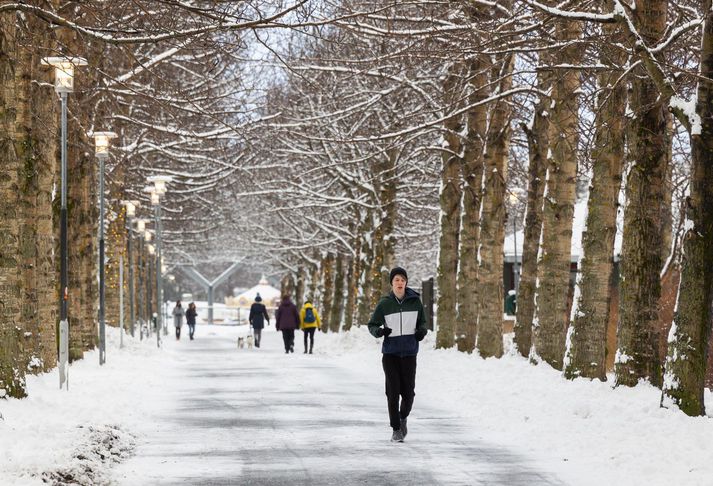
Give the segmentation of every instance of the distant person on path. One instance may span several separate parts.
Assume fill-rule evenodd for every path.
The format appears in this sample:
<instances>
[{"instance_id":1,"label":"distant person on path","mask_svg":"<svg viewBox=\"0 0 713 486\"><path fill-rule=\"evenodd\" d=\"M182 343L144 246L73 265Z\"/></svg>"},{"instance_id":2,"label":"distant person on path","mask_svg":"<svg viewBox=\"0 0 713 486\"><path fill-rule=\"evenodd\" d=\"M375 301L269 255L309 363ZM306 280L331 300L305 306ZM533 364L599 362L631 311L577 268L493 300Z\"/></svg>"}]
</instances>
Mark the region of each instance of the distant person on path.
<instances>
[{"instance_id":1,"label":"distant person on path","mask_svg":"<svg viewBox=\"0 0 713 486\"><path fill-rule=\"evenodd\" d=\"M297 328L299 328L300 318L297 308L288 295L284 295L280 304L276 312L276 329L282 332L285 349L286 353L294 352L294 333Z\"/></svg>"},{"instance_id":2,"label":"distant person on path","mask_svg":"<svg viewBox=\"0 0 713 486\"><path fill-rule=\"evenodd\" d=\"M184 310L181 305L181 301L178 300L172 312L174 319L174 324L176 331L176 339L180 341L180 335L181 329L183 322L183 318L185 314Z\"/></svg>"},{"instance_id":3,"label":"distant person on path","mask_svg":"<svg viewBox=\"0 0 713 486\"><path fill-rule=\"evenodd\" d=\"M407 419L411 411L415 395L416 358L419 348L419 342L427 335L427 330L424 309L418 293L407 287L408 278L406 270L400 267L394 267L389 274L392 290L388 296L382 297L375 309L368 326L370 333L377 338L384 337L382 348L382 363L385 376L385 385L390 423L393 430L391 441L403 442L407 432Z\"/></svg>"},{"instance_id":4,"label":"distant person on path","mask_svg":"<svg viewBox=\"0 0 713 486\"><path fill-rule=\"evenodd\" d=\"M196 303L190 302L185 314L187 323L189 328L189 336L190 340L194 340L195 327L196 323L197 311L195 304Z\"/></svg>"},{"instance_id":5,"label":"distant person on path","mask_svg":"<svg viewBox=\"0 0 713 486\"><path fill-rule=\"evenodd\" d=\"M249 317L249 322L254 332L255 347L258 348L260 347L262 329L264 328L264 324L265 320L269 326L269 316L265 306L262 302L261 296L257 293L255 300L251 307Z\"/></svg>"},{"instance_id":6,"label":"distant person on path","mask_svg":"<svg viewBox=\"0 0 713 486\"><path fill-rule=\"evenodd\" d=\"M315 331L321 327L321 321L318 313L312 304L310 300L307 300L300 311L300 327L303 331L304 337L304 353L308 354L308 336L310 341L309 354L313 354L314 339Z\"/></svg>"}]
</instances>

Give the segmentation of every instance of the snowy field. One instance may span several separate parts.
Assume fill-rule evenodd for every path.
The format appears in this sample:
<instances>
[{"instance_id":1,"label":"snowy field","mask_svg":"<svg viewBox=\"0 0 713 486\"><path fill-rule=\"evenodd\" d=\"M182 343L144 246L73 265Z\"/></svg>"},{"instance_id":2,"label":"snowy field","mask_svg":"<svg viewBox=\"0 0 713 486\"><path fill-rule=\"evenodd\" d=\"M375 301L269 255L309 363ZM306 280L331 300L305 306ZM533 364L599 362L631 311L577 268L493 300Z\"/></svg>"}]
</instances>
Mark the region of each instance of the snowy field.
<instances>
[{"instance_id":1,"label":"snowy field","mask_svg":"<svg viewBox=\"0 0 713 486\"><path fill-rule=\"evenodd\" d=\"M533 366L518 356L484 360L449 350L433 350L433 335L426 337L419 356L415 406L410 420L413 430L406 442L418 444L419 411L432 406L464 422L464 429L473 430L473 440L494 444L528 459L530 463L571 485L713 485L713 422L708 418L690 418L679 412L658 408L660 391L643 383L634 389L612 389L610 384L583 380L567 381L547 365ZM191 345L206 336L231 342L248 330L243 326L198 326L194 343L165 336L163 349L156 349L155 338L143 341L124 337L125 348L120 349L117 330L108 328L107 363L100 368L96 351L70 367L69 391L59 389L57 372L28 379L29 399L0 401L0 485L64 484L114 484L113 472L131 459L137 445L151 440L151 415L159 409L171 414L170 387L181 387L181 380L168 380L186 359ZM378 390L382 381L379 344L363 327L346 334L317 335L313 359L357 374ZM382 427L372 433L375 444L387 441L388 431ZM266 329L266 341L278 348L279 340L272 327ZM301 333L297 333L297 350L301 350ZM266 350L234 350L238 353ZM383 416L386 421L385 398ZM230 378L239 384L239 377Z\"/></svg>"}]
</instances>

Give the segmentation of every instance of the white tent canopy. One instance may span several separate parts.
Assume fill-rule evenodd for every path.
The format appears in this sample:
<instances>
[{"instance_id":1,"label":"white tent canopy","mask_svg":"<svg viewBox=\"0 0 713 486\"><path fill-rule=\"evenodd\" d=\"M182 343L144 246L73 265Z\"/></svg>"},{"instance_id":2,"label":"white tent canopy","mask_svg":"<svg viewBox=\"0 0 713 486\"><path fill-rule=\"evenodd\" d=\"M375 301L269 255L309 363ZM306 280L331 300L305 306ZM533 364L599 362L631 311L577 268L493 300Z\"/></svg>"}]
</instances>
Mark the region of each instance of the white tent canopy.
<instances>
[{"instance_id":1,"label":"white tent canopy","mask_svg":"<svg viewBox=\"0 0 713 486\"><path fill-rule=\"evenodd\" d=\"M233 307L249 308L255 300L256 296L259 294L263 300L263 304L269 307L276 307L279 303L281 295L280 290L270 285L265 277L263 276L257 285L249 289L235 297L226 297L226 305Z\"/></svg>"}]
</instances>

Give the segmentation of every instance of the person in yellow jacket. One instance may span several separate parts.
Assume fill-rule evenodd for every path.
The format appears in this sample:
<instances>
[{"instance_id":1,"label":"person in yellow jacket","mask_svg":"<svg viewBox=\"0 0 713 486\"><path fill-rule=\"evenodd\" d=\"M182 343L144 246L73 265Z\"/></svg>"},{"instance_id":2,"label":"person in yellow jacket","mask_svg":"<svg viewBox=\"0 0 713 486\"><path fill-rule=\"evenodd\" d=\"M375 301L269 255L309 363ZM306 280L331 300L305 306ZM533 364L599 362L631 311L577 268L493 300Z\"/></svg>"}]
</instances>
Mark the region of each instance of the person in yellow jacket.
<instances>
[{"instance_id":1,"label":"person in yellow jacket","mask_svg":"<svg viewBox=\"0 0 713 486\"><path fill-rule=\"evenodd\" d=\"M309 336L310 343L309 350L309 354L312 354L314 343L314 336L316 329L322 326L319 314L312 304L310 300L307 300L300 311L300 327L303 331L304 337L304 353L308 354L308 349L307 345Z\"/></svg>"}]
</instances>

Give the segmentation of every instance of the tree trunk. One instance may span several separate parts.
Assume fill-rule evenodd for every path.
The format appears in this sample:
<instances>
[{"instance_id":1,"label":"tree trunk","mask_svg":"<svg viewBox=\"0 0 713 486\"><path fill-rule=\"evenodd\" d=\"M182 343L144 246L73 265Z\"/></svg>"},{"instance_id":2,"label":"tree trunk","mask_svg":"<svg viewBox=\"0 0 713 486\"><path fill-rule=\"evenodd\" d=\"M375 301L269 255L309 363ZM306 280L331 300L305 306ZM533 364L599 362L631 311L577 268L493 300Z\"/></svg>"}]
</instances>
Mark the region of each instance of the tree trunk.
<instances>
[{"instance_id":1,"label":"tree trunk","mask_svg":"<svg viewBox=\"0 0 713 486\"><path fill-rule=\"evenodd\" d=\"M297 303L297 300L295 294L295 281L292 273L286 273L281 280L281 295L288 295L292 298L294 298L294 302Z\"/></svg>"},{"instance_id":2,"label":"tree trunk","mask_svg":"<svg viewBox=\"0 0 713 486\"><path fill-rule=\"evenodd\" d=\"M305 299L305 268L302 264L298 268L296 284L295 291L295 302L299 309L303 306Z\"/></svg>"},{"instance_id":3,"label":"tree trunk","mask_svg":"<svg viewBox=\"0 0 713 486\"><path fill-rule=\"evenodd\" d=\"M481 206L485 141L488 122L486 104L470 109L466 115L466 138L462 143L463 155L461 159L462 187L462 216L460 221L458 249L457 302L456 339L458 351L470 353L475 349L479 310L478 253L480 234ZM489 94L488 85L489 60L484 56L478 56L469 63L468 100L469 104L474 104L487 98Z\"/></svg>"},{"instance_id":4,"label":"tree trunk","mask_svg":"<svg viewBox=\"0 0 713 486\"><path fill-rule=\"evenodd\" d=\"M550 134L551 157L547 162L547 185L543 209L543 231L538 268L538 285L536 291L534 324L536 329L534 361L540 358L556 369L562 369L564 354L570 272L572 226L576 183L578 132L578 94L580 87L580 72L569 69L558 69L553 80ZM556 37L563 42L574 40L580 37L581 27L577 22L558 20L555 27ZM581 47L574 43L562 49L562 62L569 64L578 64L582 54Z\"/></svg>"},{"instance_id":5,"label":"tree trunk","mask_svg":"<svg viewBox=\"0 0 713 486\"><path fill-rule=\"evenodd\" d=\"M691 132L692 158L691 190L686 218L686 232L683 239L683 257L677 307L673 325L669 334L662 400L664 407L672 403L689 415L705 415L704 392L707 352L711 329L711 302L713 298L713 82L713 14L710 0L703 1L704 22L696 112L701 121L700 133Z\"/></svg>"},{"instance_id":6,"label":"tree trunk","mask_svg":"<svg viewBox=\"0 0 713 486\"><path fill-rule=\"evenodd\" d=\"M321 330L326 333L330 330L330 319L331 315L334 291L334 267L335 257L333 253L327 253L323 259L321 264L323 281L322 290L321 317Z\"/></svg>"},{"instance_id":7,"label":"tree trunk","mask_svg":"<svg viewBox=\"0 0 713 486\"><path fill-rule=\"evenodd\" d=\"M504 196L507 177L507 166L510 136L510 100L502 99L493 105L489 123L484 161L485 173L480 241L480 264L478 270L480 285L479 295L480 299L477 344L480 355L485 358L502 356L503 350L502 325L503 303L503 253L505 218ZM500 80L498 84L500 93L506 92L512 88L512 75L515 59L513 54L502 56L501 62L494 69L494 78Z\"/></svg>"},{"instance_id":8,"label":"tree trunk","mask_svg":"<svg viewBox=\"0 0 713 486\"><path fill-rule=\"evenodd\" d=\"M524 231L521 274L518 287L516 321L514 328L514 343L519 353L524 357L528 357L532 346L532 333L535 304L535 290L538 267L538 257L539 245L542 227L542 211L547 153L549 149L549 116L547 112L549 105L549 99L542 97L536 105L531 129L523 124L523 128L527 136L529 157L527 202ZM540 91L547 92L550 86L549 77L546 73L539 73L538 78L538 86Z\"/></svg>"},{"instance_id":9,"label":"tree trunk","mask_svg":"<svg viewBox=\"0 0 713 486\"><path fill-rule=\"evenodd\" d=\"M31 34L19 27L17 30L18 54L15 72L16 113L15 140L15 151L20 169L18 184L18 204L17 209L20 220L18 265L20 290L21 314L20 322L23 338L21 343L23 367L28 372L38 373L43 369L41 346L41 326L38 317L38 298L36 285L37 241L36 209L38 192L37 166L44 163L37 153L37 143L33 134L31 94L33 63Z\"/></svg>"},{"instance_id":10,"label":"tree trunk","mask_svg":"<svg viewBox=\"0 0 713 486\"><path fill-rule=\"evenodd\" d=\"M456 115L444 121L444 134L440 196L440 233L437 280L438 294L437 323L437 348L451 348L455 343L457 279L459 249L458 245L460 228L462 184L461 175L462 146L459 134L462 128L462 119ZM448 112L454 111L458 105L457 101L460 97L459 84L460 65L453 65L450 69L443 86L444 96Z\"/></svg>"},{"instance_id":11,"label":"tree trunk","mask_svg":"<svg viewBox=\"0 0 713 486\"><path fill-rule=\"evenodd\" d=\"M340 255L336 255L336 268L334 282L334 290L331 313L328 320L329 324L329 330L332 332L339 332L344 308L344 283L345 279L344 270L344 257Z\"/></svg>"},{"instance_id":12,"label":"tree trunk","mask_svg":"<svg viewBox=\"0 0 713 486\"><path fill-rule=\"evenodd\" d=\"M618 330L618 348L615 363L616 385L635 386L641 378L647 379L656 386L660 386L662 380L659 356L658 304L661 292L660 277L662 266L662 221L660 211L667 168L666 115L667 98L661 96L653 80L641 70L634 79L631 105L636 117L634 125L636 144L634 150L635 162L627 179L627 206L625 211L622 264L620 314ZM663 36L666 26L667 0L651 0L635 10L635 20L640 33L649 45L653 45Z\"/></svg>"},{"instance_id":13,"label":"tree trunk","mask_svg":"<svg viewBox=\"0 0 713 486\"><path fill-rule=\"evenodd\" d=\"M22 355L21 330L21 306L19 260L20 252L19 243L21 214L18 209L19 201L18 188L21 170L19 158L15 148L16 113L16 96L15 71L17 67L16 19L14 13L2 13L0 17L0 195L0 282L0 398L8 396L18 398L26 396L25 383L25 363Z\"/></svg>"},{"instance_id":14,"label":"tree trunk","mask_svg":"<svg viewBox=\"0 0 713 486\"><path fill-rule=\"evenodd\" d=\"M352 256L347 259L346 264L348 268L346 278L346 295L344 307L344 320L342 328L345 332L350 330L354 322L354 315L356 304L356 288L359 282L356 282L355 275L358 274L356 261L358 261L358 258Z\"/></svg>"},{"instance_id":15,"label":"tree trunk","mask_svg":"<svg viewBox=\"0 0 713 486\"><path fill-rule=\"evenodd\" d=\"M610 283L613 266L614 241L616 234L616 219L624 158L625 130L624 124L627 99L627 85L619 82L620 72L608 71L599 75L599 90L596 114L594 147L592 153L593 175L590 184L586 230L582 236L582 253L578 267L579 272L574 297L571 324L567 337L567 352L565 358L565 376L570 379L580 376L606 381L606 341L612 290ZM615 68L623 65L626 60L626 53L617 47L604 47L600 61ZM620 27L604 26L605 32L612 42L619 43L623 41Z\"/></svg>"},{"instance_id":16,"label":"tree trunk","mask_svg":"<svg viewBox=\"0 0 713 486\"><path fill-rule=\"evenodd\" d=\"M373 264L373 249L374 245L373 241L374 235L371 231L371 217L369 213L363 216L365 222L362 234L370 240L362 240L361 246L362 250L359 267L361 271L356 277L360 284L360 291L357 302L357 308L358 322L365 325L370 319L374 309L371 303L371 284L373 280L371 277Z\"/></svg>"}]
</instances>

